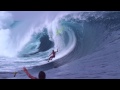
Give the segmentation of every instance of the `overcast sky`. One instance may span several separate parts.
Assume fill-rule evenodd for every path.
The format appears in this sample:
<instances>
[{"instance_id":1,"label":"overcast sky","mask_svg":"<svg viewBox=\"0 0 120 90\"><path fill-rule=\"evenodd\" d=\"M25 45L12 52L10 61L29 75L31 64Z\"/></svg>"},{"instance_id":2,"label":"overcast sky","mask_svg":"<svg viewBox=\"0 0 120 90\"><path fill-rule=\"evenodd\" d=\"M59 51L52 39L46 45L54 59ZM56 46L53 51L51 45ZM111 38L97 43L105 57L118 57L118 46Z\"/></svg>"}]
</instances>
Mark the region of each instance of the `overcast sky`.
<instances>
[{"instance_id":1,"label":"overcast sky","mask_svg":"<svg viewBox=\"0 0 120 90\"><path fill-rule=\"evenodd\" d=\"M14 19L16 19L20 20L25 18L29 16L37 15L37 14L41 12L37 11L8 11L11 12L13 15Z\"/></svg>"},{"instance_id":2,"label":"overcast sky","mask_svg":"<svg viewBox=\"0 0 120 90\"><path fill-rule=\"evenodd\" d=\"M49 18L51 18L51 19L54 18L55 16L58 15L59 13L61 13L61 12L64 13L64 12L66 13L67 11L8 11L11 12L13 14L13 17L14 19L21 20L21 19L23 20L23 19L30 17L32 18L32 17L37 17L37 15L42 16L42 17L46 15L48 15ZM44 15L42 16L42 15Z\"/></svg>"}]
</instances>

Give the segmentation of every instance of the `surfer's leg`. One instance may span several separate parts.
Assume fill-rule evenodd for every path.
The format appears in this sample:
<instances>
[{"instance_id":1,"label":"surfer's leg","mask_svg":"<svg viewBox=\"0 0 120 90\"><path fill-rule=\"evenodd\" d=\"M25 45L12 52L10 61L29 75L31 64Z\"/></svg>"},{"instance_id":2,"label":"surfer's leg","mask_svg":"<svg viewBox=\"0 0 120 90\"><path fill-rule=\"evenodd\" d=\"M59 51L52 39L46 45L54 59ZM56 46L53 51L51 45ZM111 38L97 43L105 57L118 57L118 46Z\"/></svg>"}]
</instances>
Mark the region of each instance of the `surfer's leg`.
<instances>
[{"instance_id":1,"label":"surfer's leg","mask_svg":"<svg viewBox=\"0 0 120 90\"><path fill-rule=\"evenodd\" d=\"M54 57L55 59L55 56L51 56L50 59L51 61Z\"/></svg>"},{"instance_id":2,"label":"surfer's leg","mask_svg":"<svg viewBox=\"0 0 120 90\"><path fill-rule=\"evenodd\" d=\"M50 57L48 61L48 62L54 58L55 58L55 55L54 55Z\"/></svg>"},{"instance_id":3,"label":"surfer's leg","mask_svg":"<svg viewBox=\"0 0 120 90\"><path fill-rule=\"evenodd\" d=\"M48 61L48 63L51 59L51 56Z\"/></svg>"},{"instance_id":4,"label":"surfer's leg","mask_svg":"<svg viewBox=\"0 0 120 90\"><path fill-rule=\"evenodd\" d=\"M51 56L48 61L48 63L51 59L52 61L52 58L55 56Z\"/></svg>"},{"instance_id":5,"label":"surfer's leg","mask_svg":"<svg viewBox=\"0 0 120 90\"><path fill-rule=\"evenodd\" d=\"M53 58L51 57L48 59L51 60Z\"/></svg>"}]
</instances>

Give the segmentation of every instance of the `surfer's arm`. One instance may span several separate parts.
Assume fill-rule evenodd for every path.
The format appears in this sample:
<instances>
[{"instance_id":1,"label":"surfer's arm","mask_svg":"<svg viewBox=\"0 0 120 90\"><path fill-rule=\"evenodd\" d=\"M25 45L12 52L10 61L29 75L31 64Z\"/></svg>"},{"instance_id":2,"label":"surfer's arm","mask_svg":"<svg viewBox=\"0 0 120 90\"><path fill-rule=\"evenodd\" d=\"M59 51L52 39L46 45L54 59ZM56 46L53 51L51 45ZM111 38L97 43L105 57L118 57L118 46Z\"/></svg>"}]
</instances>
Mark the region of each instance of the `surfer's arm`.
<instances>
[{"instance_id":1,"label":"surfer's arm","mask_svg":"<svg viewBox=\"0 0 120 90\"><path fill-rule=\"evenodd\" d=\"M32 79L37 79L37 78L31 75L25 67L23 67L23 69L27 76Z\"/></svg>"},{"instance_id":2,"label":"surfer's arm","mask_svg":"<svg viewBox=\"0 0 120 90\"><path fill-rule=\"evenodd\" d=\"M49 56L53 54L51 52L51 54Z\"/></svg>"}]
</instances>

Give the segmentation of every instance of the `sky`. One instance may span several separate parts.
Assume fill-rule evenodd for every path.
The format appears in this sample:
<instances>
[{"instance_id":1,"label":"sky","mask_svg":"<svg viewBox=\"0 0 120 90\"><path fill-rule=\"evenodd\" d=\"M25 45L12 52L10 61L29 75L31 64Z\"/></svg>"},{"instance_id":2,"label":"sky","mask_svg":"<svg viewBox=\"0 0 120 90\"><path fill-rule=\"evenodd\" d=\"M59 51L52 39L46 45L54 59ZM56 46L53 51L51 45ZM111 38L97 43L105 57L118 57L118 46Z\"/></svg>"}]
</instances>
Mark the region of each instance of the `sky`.
<instances>
[{"instance_id":1,"label":"sky","mask_svg":"<svg viewBox=\"0 0 120 90\"><path fill-rule=\"evenodd\" d=\"M16 19L21 20L26 18L26 17L35 15L41 12L35 11L8 11L13 14L14 19Z\"/></svg>"}]
</instances>

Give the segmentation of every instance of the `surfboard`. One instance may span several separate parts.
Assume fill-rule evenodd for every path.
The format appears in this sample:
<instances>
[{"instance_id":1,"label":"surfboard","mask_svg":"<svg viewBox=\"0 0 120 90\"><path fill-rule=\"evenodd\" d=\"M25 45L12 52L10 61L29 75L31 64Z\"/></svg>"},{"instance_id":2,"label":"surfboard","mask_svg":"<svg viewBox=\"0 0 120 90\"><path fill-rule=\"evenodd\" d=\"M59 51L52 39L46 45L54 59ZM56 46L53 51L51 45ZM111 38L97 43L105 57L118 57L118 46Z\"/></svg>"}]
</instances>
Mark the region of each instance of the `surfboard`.
<instances>
[{"instance_id":1,"label":"surfboard","mask_svg":"<svg viewBox=\"0 0 120 90\"><path fill-rule=\"evenodd\" d=\"M48 62L52 61L53 60L46 59L44 60Z\"/></svg>"},{"instance_id":2,"label":"surfboard","mask_svg":"<svg viewBox=\"0 0 120 90\"><path fill-rule=\"evenodd\" d=\"M45 59L43 60L48 62L49 59Z\"/></svg>"}]
</instances>

